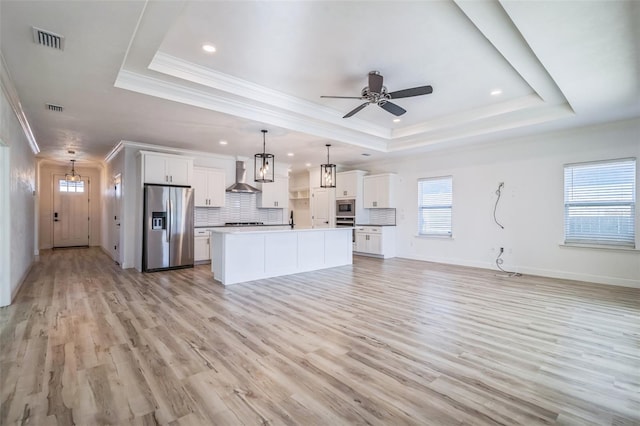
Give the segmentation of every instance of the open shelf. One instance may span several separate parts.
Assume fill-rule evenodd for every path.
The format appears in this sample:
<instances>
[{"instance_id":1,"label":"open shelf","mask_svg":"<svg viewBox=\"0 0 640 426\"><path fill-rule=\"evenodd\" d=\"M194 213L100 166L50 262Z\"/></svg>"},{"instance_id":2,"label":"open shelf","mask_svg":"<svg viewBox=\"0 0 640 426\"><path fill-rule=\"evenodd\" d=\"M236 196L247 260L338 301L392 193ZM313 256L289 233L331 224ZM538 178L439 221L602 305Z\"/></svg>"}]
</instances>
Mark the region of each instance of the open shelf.
<instances>
[{"instance_id":1,"label":"open shelf","mask_svg":"<svg viewBox=\"0 0 640 426\"><path fill-rule=\"evenodd\" d=\"M290 189L289 194L289 199L292 200L296 200L309 199L310 193L309 189L307 188L301 188L297 189Z\"/></svg>"}]
</instances>

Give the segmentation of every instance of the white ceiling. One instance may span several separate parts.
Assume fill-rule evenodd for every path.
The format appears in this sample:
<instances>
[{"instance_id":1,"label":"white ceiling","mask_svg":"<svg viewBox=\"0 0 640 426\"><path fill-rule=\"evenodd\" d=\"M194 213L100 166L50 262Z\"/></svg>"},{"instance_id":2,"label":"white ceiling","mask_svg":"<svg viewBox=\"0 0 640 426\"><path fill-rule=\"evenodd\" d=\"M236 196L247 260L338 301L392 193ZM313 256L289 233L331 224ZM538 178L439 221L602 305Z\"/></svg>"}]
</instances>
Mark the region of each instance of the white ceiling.
<instances>
[{"instance_id":1,"label":"white ceiling","mask_svg":"<svg viewBox=\"0 0 640 426\"><path fill-rule=\"evenodd\" d=\"M346 166L381 158L627 118L640 116L639 60L640 56L640 1L378 1L366 2L282 1L21 1L1 0L1 52L44 158L68 159L67 149L75 149L80 160L100 162L121 139L229 155L250 156L262 149L261 128L269 129L266 149L298 171L326 160L325 143L332 143L331 161ZM340 117L360 104L361 100L321 99L321 95L359 96L371 70L379 70L389 91L425 85L433 85L433 94L393 101L408 111L397 124L393 115L372 104L349 120ZM31 26L65 36L65 49L60 51L34 44ZM62 114L46 110L46 102L65 106ZM200 48L206 42L216 45L217 53L207 54ZM499 89L503 93L493 97L491 91Z\"/></svg>"}]
</instances>

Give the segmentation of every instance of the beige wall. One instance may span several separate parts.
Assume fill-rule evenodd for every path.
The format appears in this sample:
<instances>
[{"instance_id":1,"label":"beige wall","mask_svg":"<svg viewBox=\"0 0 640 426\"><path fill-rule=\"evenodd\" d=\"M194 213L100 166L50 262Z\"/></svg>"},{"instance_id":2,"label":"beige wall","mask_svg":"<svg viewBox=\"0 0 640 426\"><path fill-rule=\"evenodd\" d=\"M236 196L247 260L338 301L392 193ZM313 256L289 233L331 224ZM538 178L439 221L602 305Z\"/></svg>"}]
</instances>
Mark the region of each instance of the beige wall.
<instances>
[{"instance_id":1,"label":"beige wall","mask_svg":"<svg viewBox=\"0 0 640 426\"><path fill-rule=\"evenodd\" d=\"M24 120L19 100L6 70L4 60L0 53L0 152L0 214L0 306L9 305L17 293L34 260L35 186L35 178L36 174L34 152L38 150L33 139L27 135L28 123L19 119L18 114Z\"/></svg>"}]
</instances>

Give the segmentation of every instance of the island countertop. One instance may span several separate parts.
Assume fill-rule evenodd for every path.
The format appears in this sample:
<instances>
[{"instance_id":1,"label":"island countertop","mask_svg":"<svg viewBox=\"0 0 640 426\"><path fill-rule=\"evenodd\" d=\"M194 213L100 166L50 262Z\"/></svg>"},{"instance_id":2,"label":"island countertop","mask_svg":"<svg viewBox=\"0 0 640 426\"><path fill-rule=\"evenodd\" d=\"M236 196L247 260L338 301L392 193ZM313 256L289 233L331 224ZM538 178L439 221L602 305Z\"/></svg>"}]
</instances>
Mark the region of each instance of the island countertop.
<instances>
[{"instance_id":1,"label":"island countertop","mask_svg":"<svg viewBox=\"0 0 640 426\"><path fill-rule=\"evenodd\" d=\"M292 229L287 225L281 225L282 228L274 226L270 229L269 228L263 229L259 227L231 227L211 229L210 228L209 232L214 233L239 233L243 234L254 233L270 233L281 232L285 233L296 232L331 231L340 231L346 229L352 230L353 228L338 227L330 228L296 228ZM288 226L288 228L284 229L284 226Z\"/></svg>"},{"instance_id":2,"label":"island countertop","mask_svg":"<svg viewBox=\"0 0 640 426\"><path fill-rule=\"evenodd\" d=\"M255 280L352 264L352 228L260 229L222 228L210 230L211 240L211 267L215 279L226 285Z\"/></svg>"}]
</instances>

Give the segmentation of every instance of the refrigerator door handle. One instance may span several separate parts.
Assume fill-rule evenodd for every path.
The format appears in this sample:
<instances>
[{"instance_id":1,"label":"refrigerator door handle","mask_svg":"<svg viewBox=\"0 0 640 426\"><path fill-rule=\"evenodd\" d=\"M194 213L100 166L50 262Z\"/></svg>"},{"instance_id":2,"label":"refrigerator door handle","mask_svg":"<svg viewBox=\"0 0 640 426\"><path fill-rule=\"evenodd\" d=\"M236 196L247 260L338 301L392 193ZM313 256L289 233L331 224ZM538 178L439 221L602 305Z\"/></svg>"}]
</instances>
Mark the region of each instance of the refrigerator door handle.
<instances>
[{"instance_id":1,"label":"refrigerator door handle","mask_svg":"<svg viewBox=\"0 0 640 426\"><path fill-rule=\"evenodd\" d=\"M171 228L171 218L172 214L171 209L171 201L167 199L167 216L166 221L167 219L166 236L166 242L170 242Z\"/></svg>"}]
</instances>

